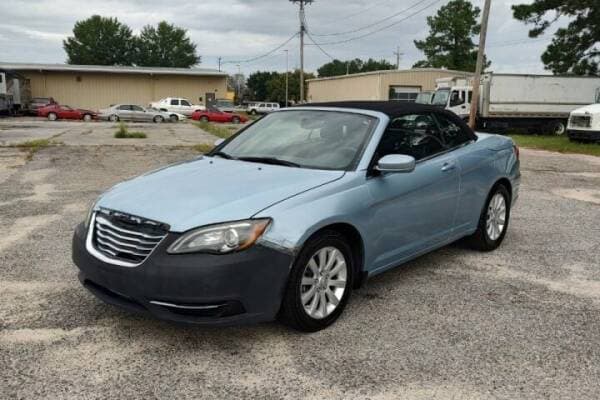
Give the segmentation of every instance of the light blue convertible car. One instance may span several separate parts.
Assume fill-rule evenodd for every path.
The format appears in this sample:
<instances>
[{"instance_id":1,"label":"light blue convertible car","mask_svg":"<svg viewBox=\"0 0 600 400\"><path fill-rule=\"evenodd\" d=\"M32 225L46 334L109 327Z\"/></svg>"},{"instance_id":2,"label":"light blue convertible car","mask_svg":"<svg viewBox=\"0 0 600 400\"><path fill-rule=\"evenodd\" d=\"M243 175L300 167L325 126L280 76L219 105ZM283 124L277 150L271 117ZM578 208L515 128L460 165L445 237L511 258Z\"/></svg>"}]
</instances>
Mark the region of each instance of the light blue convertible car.
<instances>
[{"instance_id":1,"label":"light blue convertible car","mask_svg":"<svg viewBox=\"0 0 600 400\"><path fill-rule=\"evenodd\" d=\"M287 109L269 114L217 146L210 154L149 173L117 185L98 198L86 221L76 228L73 241L73 258L80 270L80 282L102 300L130 310L144 312L172 321L219 325L280 319L294 328L311 332L330 326L342 312L352 292L368 278L464 237L477 249L490 252L500 245L506 234L512 205L518 197L520 178L518 149L509 137L474 133L456 115L429 106L382 102L347 102L322 104Z\"/></svg>"}]
</instances>

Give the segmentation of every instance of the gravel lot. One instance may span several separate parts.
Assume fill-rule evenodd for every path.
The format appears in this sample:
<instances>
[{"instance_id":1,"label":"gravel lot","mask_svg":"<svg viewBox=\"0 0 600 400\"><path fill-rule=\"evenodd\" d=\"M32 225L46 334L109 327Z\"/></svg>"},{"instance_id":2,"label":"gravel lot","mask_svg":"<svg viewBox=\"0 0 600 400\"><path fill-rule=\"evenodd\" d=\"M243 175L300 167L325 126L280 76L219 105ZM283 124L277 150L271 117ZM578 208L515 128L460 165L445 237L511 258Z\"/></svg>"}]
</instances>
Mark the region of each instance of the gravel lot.
<instances>
[{"instance_id":1,"label":"gravel lot","mask_svg":"<svg viewBox=\"0 0 600 400\"><path fill-rule=\"evenodd\" d=\"M101 303L79 285L69 252L73 227L82 220L92 200L112 184L161 165L197 156L190 148L170 146L210 141L214 138L186 125L152 127L154 136L135 146L90 146L82 131L91 130L90 136L100 139L110 124L54 123L50 129L68 129L58 140L73 145L44 148L27 161L25 153L14 148L0 147L0 224L5 228L0 238L0 398L95 399L187 398L192 399L238 398L377 399L600 399L600 158L522 151L524 185L505 243L498 251L490 254L477 253L454 244L373 279L354 295L342 318L330 329L310 335L293 332L276 323L221 329L184 327L129 314ZM9 122L1 121L0 143L24 139ZM28 138L49 134L40 130L20 127ZM176 141L162 143L161 133Z\"/></svg>"}]
</instances>

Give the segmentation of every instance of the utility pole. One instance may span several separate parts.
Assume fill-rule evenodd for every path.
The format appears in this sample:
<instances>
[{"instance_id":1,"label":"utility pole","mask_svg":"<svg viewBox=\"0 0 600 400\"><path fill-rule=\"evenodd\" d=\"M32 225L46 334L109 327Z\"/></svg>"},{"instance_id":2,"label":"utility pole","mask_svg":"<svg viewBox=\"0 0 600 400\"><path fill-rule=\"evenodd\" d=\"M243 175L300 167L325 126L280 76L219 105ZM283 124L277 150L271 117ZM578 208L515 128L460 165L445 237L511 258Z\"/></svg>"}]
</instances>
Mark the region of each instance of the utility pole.
<instances>
[{"instance_id":1,"label":"utility pole","mask_svg":"<svg viewBox=\"0 0 600 400\"><path fill-rule=\"evenodd\" d=\"M220 73L221 71L221 67L222 57L218 57L218 69Z\"/></svg>"},{"instance_id":2,"label":"utility pole","mask_svg":"<svg viewBox=\"0 0 600 400\"><path fill-rule=\"evenodd\" d=\"M294 3L299 3L299 9L300 31L300 103L304 103L304 98L305 97L304 90L304 34L306 30L304 10L304 6L313 2L313 0L289 0Z\"/></svg>"},{"instance_id":3,"label":"utility pole","mask_svg":"<svg viewBox=\"0 0 600 400\"><path fill-rule=\"evenodd\" d=\"M286 100L285 105L286 109L289 105L289 50L285 49L287 50L284 50L286 54L286 77L285 82L286 80L285 99Z\"/></svg>"},{"instance_id":4,"label":"utility pole","mask_svg":"<svg viewBox=\"0 0 600 400\"><path fill-rule=\"evenodd\" d=\"M403 57L404 53L400 52L400 46L398 46L396 52L393 52L394 55L396 55L397 62L396 63L396 69L399 70L400 68L400 60L402 55Z\"/></svg>"},{"instance_id":5,"label":"utility pole","mask_svg":"<svg viewBox=\"0 0 600 400\"><path fill-rule=\"evenodd\" d=\"M469 126L474 130L476 126L476 120L479 101L481 77L483 70L483 66L485 54L485 49L489 17L491 5L491 0L485 0L484 9L482 19L478 53L476 69L475 75L473 79L473 90L470 113Z\"/></svg>"}]
</instances>

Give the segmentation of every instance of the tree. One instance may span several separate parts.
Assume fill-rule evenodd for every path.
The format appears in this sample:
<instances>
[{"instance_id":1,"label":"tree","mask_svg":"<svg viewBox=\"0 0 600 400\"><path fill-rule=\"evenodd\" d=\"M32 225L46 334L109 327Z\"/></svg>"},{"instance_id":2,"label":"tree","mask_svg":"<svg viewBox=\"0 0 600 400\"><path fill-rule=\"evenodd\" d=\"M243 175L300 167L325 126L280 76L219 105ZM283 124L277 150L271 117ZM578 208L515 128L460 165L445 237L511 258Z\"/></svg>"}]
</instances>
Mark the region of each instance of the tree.
<instances>
[{"instance_id":1,"label":"tree","mask_svg":"<svg viewBox=\"0 0 600 400\"><path fill-rule=\"evenodd\" d=\"M196 53L196 46L187 35L186 30L177 27L162 20L156 27L148 25L143 28L137 40L137 49L136 64L140 66L155 67L165 67L188 68L200 63L200 58Z\"/></svg>"},{"instance_id":2,"label":"tree","mask_svg":"<svg viewBox=\"0 0 600 400\"><path fill-rule=\"evenodd\" d=\"M535 38L543 34L555 22L562 17L568 17L572 21L565 27L557 30L551 43L541 57L546 68L556 74L600 75L600 48L598 44L600 40L600 8L597 1L585 0L535 0L532 4L513 5L513 12L516 19L533 25L528 37ZM551 13L551 19L546 18L547 13Z\"/></svg>"},{"instance_id":3,"label":"tree","mask_svg":"<svg viewBox=\"0 0 600 400\"><path fill-rule=\"evenodd\" d=\"M370 58L366 61L357 58L352 60L342 61L336 59L321 66L317 71L319 77L326 77L344 75L348 73L351 74L374 71L395 69L395 66L385 60L378 61Z\"/></svg>"},{"instance_id":4,"label":"tree","mask_svg":"<svg viewBox=\"0 0 600 400\"><path fill-rule=\"evenodd\" d=\"M253 100L268 101L267 96L268 95L267 84L273 77L277 75L277 72L258 71L249 75L246 84L250 96Z\"/></svg>"},{"instance_id":5,"label":"tree","mask_svg":"<svg viewBox=\"0 0 600 400\"><path fill-rule=\"evenodd\" d=\"M63 41L63 47L67 54L69 64L98 65L132 65L134 61L134 57L135 41L130 28L120 22L115 18L106 18L98 15L94 15L88 19L76 22L73 31L73 35Z\"/></svg>"},{"instance_id":6,"label":"tree","mask_svg":"<svg viewBox=\"0 0 600 400\"><path fill-rule=\"evenodd\" d=\"M468 0L454 0L439 9L436 15L427 17L427 23L430 29L429 36L424 40L414 42L416 47L425 54L426 59L416 63L414 67L446 68L456 70L473 72L476 68L478 46L472 40L480 33L481 26L478 22L480 9L472 5ZM491 65L487 61L486 66Z\"/></svg>"},{"instance_id":7,"label":"tree","mask_svg":"<svg viewBox=\"0 0 600 400\"><path fill-rule=\"evenodd\" d=\"M274 102L285 103L285 73L280 73L274 72L271 78L267 81L266 86L267 93L264 100ZM289 100L292 102L298 102L300 99L300 70L298 69L289 74ZM314 78L314 74L305 72L304 75L305 81ZM308 85L304 84L305 92L305 99L308 93Z\"/></svg>"}]
</instances>

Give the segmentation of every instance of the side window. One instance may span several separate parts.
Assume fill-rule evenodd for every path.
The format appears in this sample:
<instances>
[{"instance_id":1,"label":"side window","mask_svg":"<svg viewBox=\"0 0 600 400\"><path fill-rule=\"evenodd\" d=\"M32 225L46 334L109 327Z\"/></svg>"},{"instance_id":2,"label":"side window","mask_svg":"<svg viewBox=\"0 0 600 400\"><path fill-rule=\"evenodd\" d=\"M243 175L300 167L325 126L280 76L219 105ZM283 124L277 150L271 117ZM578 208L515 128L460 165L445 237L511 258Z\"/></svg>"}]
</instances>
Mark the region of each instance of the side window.
<instances>
[{"instance_id":1,"label":"side window","mask_svg":"<svg viewBox=\"0 0 600 400\"><path fill-rule=\"evenodd\" d=\"M263 103L262 103L257 106L260 108L265 108L265 104Z\"/></svg>"},{"instance_id":2,"label":"side window","mask_svg":"<svg viewBox=\"0 0 600 400\"><path fill-rule=\"evenodd\" d=\"M186 100L181 100L181 105L184 106L191 106L191 104Z\"/></svg>"},{"instance_id":3,"label":"side window","mask_svg":"<svg viewBox=\"0 0 600 400\"><path fill-rule=\"evenodd\" d=\"M464 95L464 91L453 91L451 95L450 102L450 106L453 107L461 105L465 103Z\"/></svg>"},{"instance_id":4,"label":"side window","mask_svg":"<svg viewBox=\"0 0 600 400\"><path fill-rule=\"evenodd\" d=\"M171 105L178 106L179 104L179 100L177 99L171 99L170 104Z\"/></svg>"},{"instance_id":5,"label":"side window","mask_svg":"<svg viewBox=\"0 0 600 400\"><path fill-rule=\"evenodd\" d=\"M442 114L436 114L435 117L439 124L441 133L441 137L443 141L448 148L454 148L459 146L472 140L471 135L467 132L460 126L455 123Z\"/></svg>"},{"instance_id":6,"label":"side window","mask_svg":"<svg viewBox=\"0 0 600 400\"><path fill-rule=\"evenodd\" d=\"M121 105L116 109L120 110L125 111L130 109L130 106L126 105Z\"/></svg>"},{"instance_id":7,"label":"side window","mask_svg":"<svg viewBox=\"0 0 600 400\"><path fill-rule=\"evenodd\" d=\"M378 159L390 154L401 154L413 156L417 160L428 158L446 150L446 149L440 137L439 129L433 117L429 114L409 114L397 118L391 121L379 144L376 154Z\"/></svg>"},{"instance_id":8,"label":"side window","mask_svg":"<svg viewBox=\"0 0 600 400\"><path fill-rule=\"evenodd\" d=\"M131 108L132 111L141 112L145 111L144 110L144 109L136 105L132 105Z\"/></svg>"}]
</instances>

